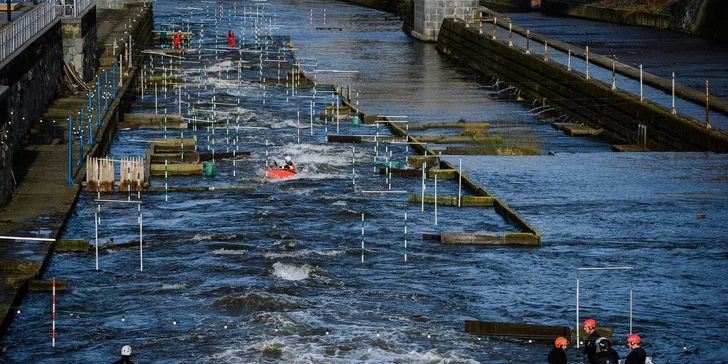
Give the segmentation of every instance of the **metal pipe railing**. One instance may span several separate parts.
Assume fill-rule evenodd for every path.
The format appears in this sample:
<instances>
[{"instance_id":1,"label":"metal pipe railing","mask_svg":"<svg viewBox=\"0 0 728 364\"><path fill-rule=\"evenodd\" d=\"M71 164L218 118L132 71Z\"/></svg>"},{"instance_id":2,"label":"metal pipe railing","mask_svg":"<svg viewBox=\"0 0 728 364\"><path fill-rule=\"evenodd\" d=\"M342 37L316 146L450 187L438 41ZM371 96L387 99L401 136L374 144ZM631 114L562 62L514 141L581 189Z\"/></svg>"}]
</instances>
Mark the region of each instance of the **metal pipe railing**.
<instances>
[{"instance_id":1,"label":"metal pipe railing","mask_svg":"<svg viewBox=\"0 0 728 364\"><path fill-rule=\"evenodd\" d=\"M25 15L16 20L10 25L0 31L0 61L5 59L24 44L28 40L34 36L44 28L56 18L56 8L54 4L50 3L42 3Z\"/></svg>"}]
</instances>

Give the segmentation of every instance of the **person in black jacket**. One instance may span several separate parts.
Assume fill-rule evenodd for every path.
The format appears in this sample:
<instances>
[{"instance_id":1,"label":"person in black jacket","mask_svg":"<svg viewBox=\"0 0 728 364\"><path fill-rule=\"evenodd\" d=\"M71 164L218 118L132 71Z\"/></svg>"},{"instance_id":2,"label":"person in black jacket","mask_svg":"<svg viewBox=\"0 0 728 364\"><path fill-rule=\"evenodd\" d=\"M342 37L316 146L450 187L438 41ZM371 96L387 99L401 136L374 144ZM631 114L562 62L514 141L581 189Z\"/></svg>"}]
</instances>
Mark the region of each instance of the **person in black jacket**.
<instances>
[{"instance_id":1,"label":"person in black jacket","mask_svg":"<svg viewBox=\"0 0 728 364\"><path fill-rule=\"evenodd\" d=\"M548 364L567 364L567 357L565 351L569 342L563 337L558 337L555 341L555 348L552 349L548 356Z\"/></svg>"},{"instance_id":2,"label":"person in black jacket","mask_svg":"<svg viewBox=\"0 0 728 364\"><path fill-rule=\"evenodd\" d=\"M641 338L637 334L632 334L627 337L627 341L628 345L631 350L630 354L626 358L625 364L645 364L647 356L645 350L640 347Z\"/></svg>"},{"instance_id":3,"label":"person in black jacket","mask_svg":"<svg viewBox=\"0 0 728 364\"><path fill-rule=\"evenodd\" d=\"M122 356L120 360L114 362L113 364L133 364L135 363L130 360L131 352L131 347L128 345L124 345L121 350L121 356Z\"/></svg>"},{"instance_id":4,"label":"person in black jacket","mask_svg":"<svg viewBox=\"0 0 728 364\"><path fill-rule=\"evenodd\" d=\"M586 357L587 364L595 354L597 352L596 341L599 337L599 335L596 331L597 324L594 319L586 319L583 324L583 328L588 336L585 342L583 353Z\"/></svg>"},{"instance_id":5,"label":"person in black jacket","mask_svg":"<svg viewBox=\"0 0 728 364\"><path fill-rule=\"evenodd\" d=\"M599 351L590 359L589 364L619 364L619 356L617 352L611 348L611 343L608 339L604 338L597 339L599 343L598 345Z\"/></svg>"}]
</instances>

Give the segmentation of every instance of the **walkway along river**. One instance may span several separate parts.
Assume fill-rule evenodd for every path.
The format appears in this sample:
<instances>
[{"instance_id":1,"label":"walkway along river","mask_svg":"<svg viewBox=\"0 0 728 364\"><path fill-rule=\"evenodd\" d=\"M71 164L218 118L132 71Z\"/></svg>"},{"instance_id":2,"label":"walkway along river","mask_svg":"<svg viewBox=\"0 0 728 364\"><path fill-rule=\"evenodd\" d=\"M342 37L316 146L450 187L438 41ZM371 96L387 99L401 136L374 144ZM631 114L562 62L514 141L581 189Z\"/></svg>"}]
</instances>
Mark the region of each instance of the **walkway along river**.
<instances>
[{"instance_id":1,"label":"walkway along river","mask_svg":"<svg viewBox=\"0 0 728 364\"><path fill-rule=\"evenodd\" d=\"M117 357L120 346L131 344L137 362L449 362L542 363L551 346L520 341L489 340L462 334L465 319L574 326L576 280L581 281L580 315L614 328L619 353L627 355L623 342L629 330L629 291L634 295L634 331L642 336L647 350L657 361L679 363L716 362L725 357L727 252L725 233L728 157L706 153L614 153L600 140L568 137L529 115L530 103L502 102L469 70L451 63L429 44L416 43L401 33L399 22L386 21L384 13L331 1L244 3L159 2L155 4L157 23L193 31L192 47L198 50L181 60L152 56L154 68L185 68L182 114L220 121L212 130L198 123L198 150L223 152L235 149L252 152L250 158L217 161L217 177L169 177L174 186L211 186L256 185L252 190L180 192L142 194L144 270L139 269L139 249L103 249L96 271L93 253L56 253L44 277L69 281L69 290L57 297L56 347L50 346L50 293L29 293L3 340L0 360L12 362L105 362ZM412 123L466 120L492 122L491 133L519 133L539 142L543 155L527 157L481 156L463 158L465 173L500 197L543 234L540 248L449 246L421 239L422 235L450 231L502 233L516 229L491 209L440 207L435 226L433 205L407 204L405 194L361 192L389 189L384 179L372 168L374 145L355 145L355 181L358 189L352 188L352 146L324 142L327 134L336 134L337 123L314 120L313 136L308 128L312 90L272 86L260 87L259 78L276 79L280 49L283 81L292 61L283 35L291 35L290 42L307 75L315 72L318 82L353 87L361 108L376 115L405 116ZM137 208L111 202L101 206L99 237L124 242L139 238ZM192 138L192 130L119 130L109 157L142 156L153 138ZM63 237L93 241L97 194L83 193ZM267 155L280 161L290 154L300 170L296 178L272 184L261 181ZM392 189L419 193L421 180L401 177L392 180ZM376 128L341 121L338 134L376 134ZM179 96L172 87L158 96L170 114L177 111ZM594 273L578 272L577 267L627 265L635 270ZM233 28L245 51L228 53L224 33ZM438 194L456 195L457 182L438 180ZM317 89L316 110L332 102L332 96ZM404 163L405 145L390 145L394 159ZM102 194L102 199L135 200L133 193ZM408 228L407 262L404 258L404 225ZM154 113L154 107L136 107L133 112ZM569 348L569 359L577 361L580 350ZM156 177L151 184L162 187L165 180ZM435 181L427 180L428 194Z\"/></svg>"}]
</instances>

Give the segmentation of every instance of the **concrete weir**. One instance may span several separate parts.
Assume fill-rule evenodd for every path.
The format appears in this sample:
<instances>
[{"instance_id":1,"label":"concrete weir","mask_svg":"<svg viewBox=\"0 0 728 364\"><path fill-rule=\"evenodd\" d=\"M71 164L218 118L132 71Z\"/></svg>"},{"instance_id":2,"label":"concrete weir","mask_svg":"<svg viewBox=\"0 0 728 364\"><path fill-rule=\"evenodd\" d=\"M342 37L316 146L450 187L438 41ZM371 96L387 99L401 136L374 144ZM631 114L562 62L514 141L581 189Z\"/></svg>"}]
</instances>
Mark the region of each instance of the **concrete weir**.
<instances>
[{"instance_id":1,"label":"concrete weir","mask_svg":"<svg viewBox=\"0 0 728 364\"><path fill-rule=\"evenodd\" d=\"M641 101L639 97L592 78L588 79L580 72L570 70L565 66L515 46L509 46L508 39L494 39L491 31L480 34L478 26L469 26L461 19L445 18L441 26L437 44L439 51L487 75L503 80L520 90L522 96L540 100L546 98L550 106L562 113L569 115L595 130L601 130L600 135L619 144L632 144L637 138L640 124L648 129L646 144L647 149L658 151L674 150L679 151L711 151L721 153L728 153L728 133L722 130L705 128L705 123L680 114L672 113L670 109L647 100ZM585 53L577 47L571 47L572 56L583 58ZM498 16L496 21L499 26L508 29L509 23ZM546 40L552 46L552 40L532 32L530 37ZM477 12L491 14L490 10L478 7ZM525 32L521 27L513 26L514 32ZM590 61L601 56L590 55ZM580 129L573 132L585 133Z\"/></svg>"}]
</instances>

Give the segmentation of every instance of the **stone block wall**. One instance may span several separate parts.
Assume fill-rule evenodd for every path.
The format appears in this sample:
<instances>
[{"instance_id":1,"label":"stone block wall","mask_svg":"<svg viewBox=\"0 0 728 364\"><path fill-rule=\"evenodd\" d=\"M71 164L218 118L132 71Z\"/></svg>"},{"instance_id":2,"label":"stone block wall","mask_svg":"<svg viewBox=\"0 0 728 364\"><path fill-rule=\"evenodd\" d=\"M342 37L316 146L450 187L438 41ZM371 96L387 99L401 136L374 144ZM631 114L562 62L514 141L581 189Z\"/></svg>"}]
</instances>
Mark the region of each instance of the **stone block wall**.
<instances>
[{"instance_id":1,"label":"stone block wall","mask_svg":"<svg viewBox=\"0 0 728 364\"><path fill-rule=\"evenodd\" d=\"M18 145L25 136L30 127L31 122L38 119L47 108L58 87L62 73L62 60L63 52L61 36L61 25L60 20L55 20L6 59L0 63L0 85L8 87L4 94L4 98L0 104L0 182L0 206L5 206L12 196L14 189L14 180L12 172L13 158Z\"/></svg>"},{"instance_id":2,"label":"stone block wall","mask_svg":"<svg viewBox=\"0 0 728 364\"><path fill-rule=\"evenodd\" d=\"M90 81L94 76L98 65L98 61L96 53L97 39L96 5L94 3L76 18L62 18L62 25L63 51L63 59L70 64L73 64L85 82Z\"/></svg>"},{"instance_id":3,"label":"stone block wall","mask_svg":"<svg viewBox=\"0 0 728 364\"><path fill-rule=\"evenodd\" d=\"M479 0L414 0L414 29L411 34L414 37L423 41L428 41L432 42L436 41L440 30L440 26L444 18L449 17L457 16L458 19L465 19L465 15L467 11L479 6Z\"/></svg>"}]
</instances>

